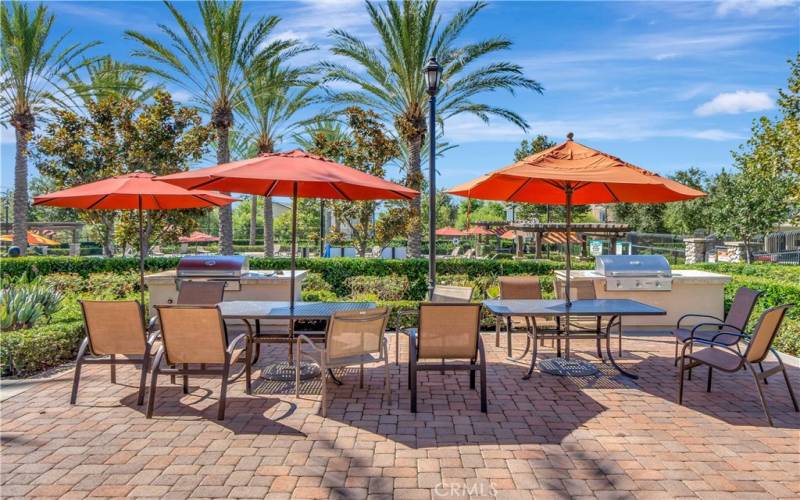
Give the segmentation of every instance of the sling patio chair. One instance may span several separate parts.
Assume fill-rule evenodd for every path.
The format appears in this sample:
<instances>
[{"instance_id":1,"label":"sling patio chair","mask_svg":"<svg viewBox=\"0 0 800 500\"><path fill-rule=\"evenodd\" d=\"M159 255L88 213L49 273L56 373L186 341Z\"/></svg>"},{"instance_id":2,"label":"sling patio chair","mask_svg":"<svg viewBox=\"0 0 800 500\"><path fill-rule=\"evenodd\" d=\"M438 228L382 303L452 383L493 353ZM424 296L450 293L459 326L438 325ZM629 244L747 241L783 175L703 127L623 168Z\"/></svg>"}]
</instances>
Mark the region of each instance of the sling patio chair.
<instances>
[{"instance_id":1,"label":"sling patio chair","mask_svg":"<svg viewBox=\"0 0 800 500\"><path fill-rule=\"evenodd\" d=\"M763 311L749 339L745 334L726 331L719 332L708 340L695 337L688 340L684 343L680 360L678 403L682 405L684 384L684 371L702 365L708 365L707 392L711 390L712 373L713 369L734 373L746 367L753 377L763 409L770 426L774 426L760 382L770 376L782 372L795 410L800 411L788 377L787 371L781 358L772 346L787 311L792 305L781 305ZM743 353L731 348L731 343L718 342L718 337L735 336L749 342ZM756 372L753 365L760 365L771 351L778 362L777 366L765 371ZM696 352L686 352L694 344L707 347Z\"/></svg>"},{"instance_id":2,"label":"sling patio chair","mask_svg":"<svg viewBox=\"0 0 800 500\"><path fill-rule=\"evenodd\" d=\"M152 348L158 336L158 331L148 336L145 326L143 306L137 301L79 301L82 309L86 336L79 349L76 361L70 403L75 405L80 380L82 365L87 364L109 364L111 383L116 383L116 364L134 364L142 366L137 403L142 406L144 399L146 376ZM99 358L86 358L87 352ZM132 358L128 356L136 356L141 358ZM123 356L122 360L116 356Z\"/></svg>"},{"instance_id":3,"label":"sling patio chair","mask_svg":"<svg viewBox=\"0 0 800 500\"><path fill-rule=\"evenodd\" d=\"M539 300L543 298L541 284L538 276L504 276L499 278L500 300ZM560 327L559 319L519 317L509 317L506 324L507 342L510 347L512 334L515 329L524 329L527 335L525 351L522 356L529 351L534 327L540 332L553 333L559 331ZM497 330L495 337L495 346L500 347L500 334ZM545 345L543 336L540 341L540 345ZM558 345L560 357L560 340Z\"/></svg>"},{"instance_id":4,"label":"sling patio chair","mask_svg":"<svg viewBox=\"0 0 800 500\"><path fill-rule=\"evenodd\" d=\"M740 287L737 291L727 315L724 319L704 314L687 314L680 317L672 333L675 338L675 367L678 363L678 357L679 344L684 344L692 339L710 340L715 338L715 342L729 346L735 346L739 349L738 345L749 321L755 305L762 292L745 287ZM681 325L689 318L704 318L712 321L704 321L690 328ZM691 377L691 370L688 375Z\"/></svg>"},{"instance_id":5,"label":"sling patio chair","mask_svg":"<svg viewBox=\"0 0 800 500\"><path fill-rule=\"evenodd\" d=\"M601 339L609 325L608 320L604 320L602 316L597 316L593 318L589 317L570 317L570 335L574 335L578 337L589 335L596 337L596 343L597 357L602 361ZM572 300L593 300L597 298L593 281L578 281L572 280L570 283L570 296ZM554 287L556 292L556 296L560 299L565 299L565 283L560 280L555 280ZM618 338L618 347L619 355L622 356L622 331L620 326ZM560 353L560 340L558 340L559 345L558 350ZM560 323L564 321L563 317L559 322Z\"/></svg>"},{"instance_id":6,"label":"sling patio chair","mask_svg":"<svg viewBox=\"0 0 800 500\"><path fill-rule=\"evenodd\" d=\"M433 290L431 302L438 303L470 303L474 292L474 288L470 287L446 285L436 285ZM402 328L402 318L408 316L416 314L418 310L406 309L396 311L396 315L395 336L396 340L395 359L395 364L399 366L400 334L405 333L407 329Z\"/></svg>"},{"instance_id":7,"label":"sling patio chair","mask_svg":"<svg viewBox=\"0 0 800 500\"><path fill-rule=\"evenodd\" d=\"M229 343L226 342L227 335L225 324L218 306L180 305L162 306L156 306L161 327L162 346L157 353L152 367L150 392L146 414L147 418L152 418L154 408L158 374L163 373L183 375L183 393L188 394L188 375L219 375L221 379L220 399L218 409L218 420L224 420L227 388L231 365L240 358L243 348L234 349L247 335L241 334ZM192 369L190 364L200 364L202 368ZM162 359L168 367L162 368Z\"/></svg>"},{"instance_id":8,"label":"sling patio chair","mask_svg":"<svg viewBox=\"0 0 800 500\"><path fill-rule=\"evenodd\" d=\"M421 370L469 370L469 381L471 390L475 388L475 373L480 370L480 388L481 412L487 413L486 368L486 359L484 347L480 334L481 304L430 303L420 303L418 328L407 330L409 338L409 386L411 393L410 409L412 413L417 413L417 372ZM424 360L468 360L467 364L419 363Z\"/></svg>"},{"instance_id":9,"label":"sling patio chair","mask_svg":"<svg viewBox=\"0 0 800 500\"><path fill-rule=\"evenodd\" d=\"M391 402L391 397L388 350L388 340L385 335L385 331L389 316L389 307L382 307L352 311L341 311L334 314L329 322L323 347L319 347L312 339L302 334L297 336L295 349L296 363L295 395L299 398L300 379L301 371L299 362L302 356L310 358L319 364L322 375L321 396L322 394L321 411L323 417L327 416L328 397L327 392L327 375L330 369L349 366L359 365L360 388L364 387L364 365L369 363L384 362L385 396L388 402ZM302 347L305 342L311 349L303 353Z\"/></svg>"}]
</instances>

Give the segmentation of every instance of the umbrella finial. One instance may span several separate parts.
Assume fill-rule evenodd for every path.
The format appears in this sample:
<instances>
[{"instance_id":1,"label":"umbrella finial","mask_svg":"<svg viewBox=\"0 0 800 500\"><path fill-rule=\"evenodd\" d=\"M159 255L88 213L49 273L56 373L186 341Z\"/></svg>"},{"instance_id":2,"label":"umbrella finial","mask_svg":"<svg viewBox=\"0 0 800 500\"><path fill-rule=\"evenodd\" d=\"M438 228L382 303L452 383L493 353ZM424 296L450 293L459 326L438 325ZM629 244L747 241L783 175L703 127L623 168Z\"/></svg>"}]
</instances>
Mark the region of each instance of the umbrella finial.
<instances>
[{"instance_id":1,"label":"umbrella finial","mask_svg":"<svg viewBox=\"0 0 800 500\"><path fill-rule=\"evenodd\" d=\"M574 133L572 132L568 132L566 136L568 141L573 141L574 135Z\"/></svg>"}]
</instances>

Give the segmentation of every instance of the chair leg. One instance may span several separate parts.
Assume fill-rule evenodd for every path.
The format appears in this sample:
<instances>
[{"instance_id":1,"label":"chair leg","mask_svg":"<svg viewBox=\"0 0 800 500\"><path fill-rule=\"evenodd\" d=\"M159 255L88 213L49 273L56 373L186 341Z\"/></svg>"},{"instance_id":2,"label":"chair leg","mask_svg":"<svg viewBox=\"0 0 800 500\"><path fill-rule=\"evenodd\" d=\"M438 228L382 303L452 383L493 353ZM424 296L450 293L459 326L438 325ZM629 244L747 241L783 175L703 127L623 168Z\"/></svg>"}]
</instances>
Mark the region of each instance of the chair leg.
<instances>
[{"instance_id":1,"label":"chair leg","mask_svg":"<svg viewBox=\"0 0 800 500\"><path fill-rule=\"evenodd\" d=\"M474 390L475 388L475 384L476 370L474 364L475 366L475 360L470 360L471 369L469 371L469 388Z\"/></svg>"},{"instance_id":2,"label":"chair leg","mask_svg":"<svg viewBox=\"0 0 800 500\"><path fill-rule=\"evenodd\" d=\"M484 346L481 338L479 336L478 345L480 369L480 384L481 388L480 392L481 404L481 412L486 413L488 412L487 395L486 361Z\"/></svg>"},{"instance_id":3,"label":"chair leg","mask_svg":"<svg viewBox=\"0 0 800 500\"><path fill-rule=\"evenodd\" d=\"M768 422L771 427L773 426L773 422L770 414L768 408L766 400L760 383L759 382L759 377L750 363L746 363L753 377L760 399L762 406Z\"/></svg>"},{"instance_id":4,"label":"chair leg","mask_svg":"<svg viewBox=\"0 0 800 500\"><path fill-rule=\"evenodd\" d=\"M389 363L388 354L384 362L385 387L385 393L387 401L390 405L392 400L391 395L391 385Z\"/></svg>"},{"instance_id":5,"label":"chair leg","mask_svg":"<svg viewBox=\"0 0 800 500\"><path fill-rule=\"evenodd\" d=\"M677 338L676 337L675 344L675 349L674 362L674 366L677 367L678 365L678 358L679 342Z\"/></svg>"},{"instance_id":6,"label":"chair leg","mask_svg":"<svg viewBox=\"0 0 800 500\"><path fill-rule=\"evenodd\" d=\"M707 392L711 392L712 376L713 369L710 365L708 368L707 387Z\"/></svg>"},{"instance_id":7,"label":"chair leg","mask_svg":"<svg viewBox=\"0 0 800 500\"><path fill-rule=\"evenodd\" d=\"M359 372L359 387L363 389L364 385L364 365L360 363Z\"/></svg>"},{"instance_id":8,"label":"chair leg","mask_svg":"<svg viewBox=\"0 0 800 500\"><path fill-rule=\"evenodd\" d=\"M327 391L327 368L324 357L322 357L321 368L322 375L321 386L321 397L321 410L322 416L324 419L327 415L327 406L328 402ZM299 358L298 360L298 366L299 364Z\"/></svg>"},{"instance_id":9,"label":"chair leg","mask_svg":"<svg viewBox=\"0 0 800 500\"><path fill-rule=\"evenodd\" d=\"M183 384L182 391L183 389L183 394L188 394L189 392L189 378L187 374L183 374L182 378L183 380ZM184 370L188 370L189 366L186 362L185 364L184 362L183 367Z\"/></svg>"},{"instance_id":10,"label":"chair leg","mask_svg":"<svg viewBox=\"0 0 800 500\"><path fill-rule=\"evenodd\" d=\"M223 367L223 371L221 383L220 398L218 406L218 414L217 419L221 421L224 420L225 415L226 403L227 392L228 378L230 368L231 360L229 354L226 358L225 363Z\"/></svg>"},{"instance_id":11,"label":"chair leg","mask_svg":"<svg viewBox=\"0 0 800 500\"><path fill-rule=\"evenodd\" d=\"M146 411L146 418L152 418L154 408L157 385L157 378L160 368L161 361L164 354L163 347L161 347L157 353L153 362L151 373L150 391L148 396L148 403Z\"/></svg>"},{"instance_id":12,"label":"chair leg","mask_svg":"<svg viewBox=\"0 0 800 500\"><path fill-rule=\"evenodd\" d=\"M417 363L415 358L413 357L409 359L409 371L410 399L410 410L413 414L417 412Z\"/></svg>"},{"instance_id":13,"label":"chair leg","mask_svg":"<svg viewBox=\"0 0 800 500\"><path fill-rule=\"evenodd\" d=\"M685 357L681 356L680 359L679 383L678 394L678 405L682 405L683 392L684 388L684 381L685 361Z\"/></svg>"},{"instance_id":14,"label":"chair leg","mask_svg":"<svg viewBox=\"0 0 800 500\"><path fill-rule=\"evenodd\" d=\"M245 354L246 358L245 365L245 391L249 396L252 392L252 366L256 361L258 356L258 352L256 352L255 359L253 359L253 344L252 337L248 335L246 338ZM255 345L258 347L259 343Z\"/></svg>"},{"instance_id":15,"label":"chair leg","mask_svg":"<svg viewBox=\"0 0 800 500\"><path fill-rule=\"evenodd\" d=\"M395 353L395 364L399 366L399 360L400 340L400 336L399 319L398 321L398 326L395 333L395 342L396 346Z\"/></svg>"},{"instance_id":16,"label":"chair leg","mask_svg":"<svg viewBox=\"0 0 800 500\"><path fill-rule=\"evenodd\" d=\"M691 380L692 378L692 368L691 365L688 369L688 375L687 380ZM693 342L692 342L689 347L689 353L692 354L693 352Z\"/></svg>"},{"instance_id":17,"label":"chair leg","mask_svg":"<svg viewBox=\"0 0 800 500\"><path fill-rule=\"evenodd\" d=\"M75 404L76 402L79 383L83 359L88 348L89 342L88 336L83 341L80 347L76 360L76 365L74 374L73 385L70 400L70 404Z\"/></svg>"},{"instance_id":18,"label":"chair leg","mask_svg":"<svg viewBox=\"0 0 800 500\"><path fill-rule=\"evenodd\" d=\"M764 371L763 365L762 362L760 362L758 363L760 372L763 373ZM768 383L767 376L763 377L764 384L767 385Z\"/></svg>"},{"instance_id":19,"label":"chair leg","mask_svg":"<svg viewBox=\"0 0 800 500\"><path fill-rule=\"evenodd\" d=\"M773 353L777 359L785 380L789 394L793 404L793 406L796 412L800 412L800 407L798 407L798 403L795 396L793 389L790 384L788 374L783 362L781 358L776 354L778 353Z\"/></svg>"},{"instance_id":20,"label":"chair leg","mask_svg":"<svg viewBox=\"0 0 800 500\"><path fill-rule=\"evenodd\" d=\"M111 354L110 357L111 361L110 368L110 380L112 384L116 384L116 366L115 362L117 357L113 354Z\"/></svg>"},{"instance_id":21,"label":"chair leg","mask_svg":"<svg viewBox=\"0 0 800 500\"><path fill-rule=\"evenodd\" d=\"M147 343L142 361L139 390L138 394L137 405L141 406L144 402L144 398L146 389L146 378L149 365L151 345Z\"/></svg>"}]
</instances>

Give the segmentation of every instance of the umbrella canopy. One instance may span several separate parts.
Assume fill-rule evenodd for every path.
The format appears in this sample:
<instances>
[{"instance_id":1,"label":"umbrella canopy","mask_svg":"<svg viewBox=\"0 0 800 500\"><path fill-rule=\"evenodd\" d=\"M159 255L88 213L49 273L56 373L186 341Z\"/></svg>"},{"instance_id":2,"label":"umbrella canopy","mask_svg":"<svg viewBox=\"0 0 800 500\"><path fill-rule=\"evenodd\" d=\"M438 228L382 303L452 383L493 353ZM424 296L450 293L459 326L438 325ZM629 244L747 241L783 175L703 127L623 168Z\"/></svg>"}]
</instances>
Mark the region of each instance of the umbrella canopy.
<instances>
[{"instance_id":1,"label":"umbrella canopy","mask_svg":"<svg viewBox=\"0 0 800 500\"><path fill-rule=\"evenodd\" d=\"M202 208L213 206L225 206L237 200L224 194L208 191L189 191L174 185L158 181L152 173L135 172L35 197L34 205L44 205L80 209L123 210L156 210Z\"/></svg>"},{"instance_id":2,"label":"umbrella canopy","mask_svg":"<svg viewBox=\"0 0 800 500\"><path fill-rule=\"evenodd\" d=\"M262 154L254 158L163 176L160 180L188 189L206 189L269 196L288 196L292 197L354 200L411 199L420 194L413 190L340 164L326 158L310 154L298 149L286 152Z\"/></svg>"},{"instance_id":3,"label":"umbrella canopy","mask_svg":"<svg viewBox=\"0 0 800 500\"><path fill-rule=\"evenodd\" d=\"M516 236L524 236L523 234L513 230L508 230L504 232L500 235L501 240L502 239L512 240L516 238L518 237Z\"/></svg>"},{"instance_id":4,"label":"umbrella canopy","mask_svg":"<svg viewBox=\"0 0 800 500\"><path fill-rule=\"evenodd\" d=\"M178 238L179 243L196 243L217 242L219 241L219 237L196 231L187 236L183 236Z\"/></svg>"},{"instance_id":5,"label":"umbrella canopy","mask_svg":"<svg viewBox=\"0 0 800 500\"><path fill-rule=\"evenodd\" d=\"M705 195L701 192L576 142L569 140L563 143L523 159L511 165L447 190L448 193L476 199L558 205L565 205L567 201L567 187L572 189L571 204L620 203L657 203L687 200Z\"/></svg>"},{"instance_id":6,"label":"umbrella canopy","mask_svg":"<svg viewBox=\"0 0 800 500\"><path fill-rule=\"evenodd\" d=\"M567 241L567 234L560 232L548 232L543 235L542 239L542 243L549 244L565 244ZM569 233L569 241L573 244L582 244L582 240L573 233Z\"/></svg>"},{"instance_id":7,"label":"umbrella canopy","mask_svg":"<svg viewBox=\"0 0 800 500\"><path fill-rule=\"evenodd\" d=\"M323 157L310 154L299 149L286 152L261 154L257 157L160 177L159 180L189 189L210 189L267 196L289 196L293 197L292 212L292 233L290 287L290 310L294 309L296 251L297 197L354 200L403 199L411 200L420 194L416 191L343 165Z\"/></svg>"},{"instance_id":8,"label":"umbrella canopy","mask_svg":"<svg viewBox=\"0 0 800 500\"><path fill-rule=\"evenodd\" d=\"M436 230L436 235L439 236L460 237L465 236L469 233L452 227L441 228Z\"/></svg>"},{"instance_id":9,"label":"umbrella canopy","mask_svg":"<svg viewBox=\"0 0 800 500\"><path fill-rule=\"evenodd\" d=\"M144 239L142 210L186 209L225 206L237 200L221 193L206 191L191 191L156 180L154 175L142 172L134 172L35 197L33 204L80 209L115 210L139 210L140 260L139 264L141 301L144 306Z\"/></svg>"},{"instance_id":10,"label":"umbrella canopy","mask_svg":"<svg viewBox=\"0 0 800 500\"><path fill-rule=\"evenodd\" d=\"M450 189L445 192L470 198L555 205L560 204L566 207L566 238L571 239L570 231L572 206L576 204L615 203L621 202L642 203L658 203L687 200L703 196L704 193L648 171L617 158L573 141L573 133L568 133L566 142L527 157L515 163ZM571 256L570 245L566 245L565 286L565 297L567 306L571 305L570 294L570 276ZM566 356L569 357L569 306L565 320L566 343Z\"/></svg>"},{"instance_id":11,"label":"umbrella canopy","mask_svg":"<svg viewBox=\"0 0 800 500\"><path fill-rule=\"evenodd\" d=\"M27 235L27 241L28 245L37 246L55 246L60 245L60 242L50 239L40 234L28 230ZM0 235L0 241L13 242L13 235L9 234Z\"/></svg>"},{"instance_id":12,"label":"umbrella canopy","mask_svg":"<svg viewBox=\"0 0 800 500\"><path fill-rule=\"evenodd\" d=\"M483 228L479 226L473 226L468 229L467 229L466 233L472 235L495 235L497 234L487 229Z\"/></svg>"}]
</instances>

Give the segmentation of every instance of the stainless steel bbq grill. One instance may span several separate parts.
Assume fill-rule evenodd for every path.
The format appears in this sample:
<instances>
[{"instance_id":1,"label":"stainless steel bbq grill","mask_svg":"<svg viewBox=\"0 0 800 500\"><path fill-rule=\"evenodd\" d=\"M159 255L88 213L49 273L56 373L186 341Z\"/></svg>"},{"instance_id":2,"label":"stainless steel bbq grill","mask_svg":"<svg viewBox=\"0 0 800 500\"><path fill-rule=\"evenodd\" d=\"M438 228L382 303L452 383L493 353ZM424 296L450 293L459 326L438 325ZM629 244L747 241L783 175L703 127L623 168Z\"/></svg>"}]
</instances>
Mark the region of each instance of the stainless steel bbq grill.
<instances>
[{"instance_id":1,"label":"stainless steel bbq grill","mask_svg":"<svg viewBox=\"0 0 800 500\"><path fill-rule=\"evenodd\" d=\"M181 258L178 265L176 275L176 285L179 290L183 281L226 281L226 290L240 290L241 285L240 280L243 275L249 273L249 262L247 256L186 256Z\"/></svg>"},{"instance_id":2,"label":"stainless steel bbq grill","mask_svg":"<svg viewBox=\"0 0 800 500\"><path fill-rule=\"evenodd\" d=\"M596 257L595 273L605 278L605 291L630 291L634 290L651 291L670 291L672 287L672 273L669 263L663 256L657 255L604 255Z\"/></svg>"}]
</instances>

